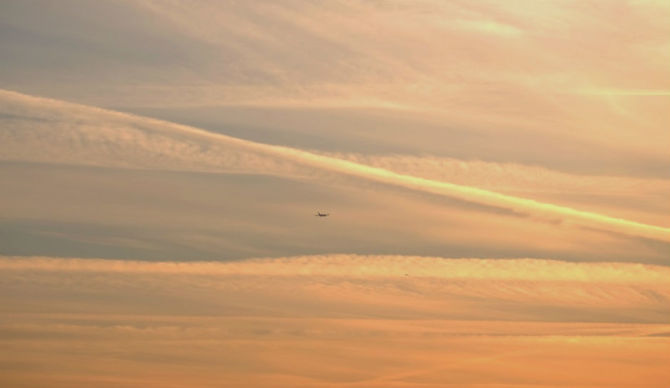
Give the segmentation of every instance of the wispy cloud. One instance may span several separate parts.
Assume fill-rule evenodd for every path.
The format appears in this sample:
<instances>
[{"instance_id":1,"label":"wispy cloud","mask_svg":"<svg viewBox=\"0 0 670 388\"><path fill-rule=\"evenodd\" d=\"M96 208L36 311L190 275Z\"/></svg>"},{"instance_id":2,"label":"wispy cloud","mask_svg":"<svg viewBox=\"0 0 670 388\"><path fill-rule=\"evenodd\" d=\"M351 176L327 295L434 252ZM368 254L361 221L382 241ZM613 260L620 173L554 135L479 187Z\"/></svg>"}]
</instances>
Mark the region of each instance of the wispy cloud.
<instances>
[{"instance_id":1,"label":"wispy cloud","mask_svg":"<svg viewBox=\"0 0 670 388\"><path fill-rule=\"evenodd\" d=\"M420 191L510 210L553 220L564 220L588 227L664 241L670 241L670 229L662 227L505 194L489 190L395 172L385 169L287 147L260 144L172 123L77 105L31 97L10 92L3 92L8 119L1 134L3 138L3 159L8 160L41 161L123 167L210 171L241 171L300 176L315 176L327 171ZM63 131L53 131L54 124L59 124ZM27 112L35 117L25 120ZM46 121L35 123L35 118ZM25 129L19 131L19 125Z\"/></svg>"},{"instance_id":2,"label":"wispy cloud","mask_svg":"<svg viewBox=\"0 0 670 388\"><path fill-rule=\"evenodd\" d=\"M35 257L30 258L12 257L0 258L0 270L75 272L148 273L211 275L308 276L337 276L372 278L402 278L406 276L441 279L504 280L549 282L553 281L618 283L627 284L650 284L663 285L670 274L670 268L633 263L575 263L541 259L482 259L393 256L323 255L281 258L251 259L238 262L153 262L141 261Z\"/></svg>"},{"instance_id":3,"label":"wispy cloud","mask_svg":"<svg viewBox=\"0 0 670 388\"><path fill-rule=\"evenodd\" d=\"M670 292L666 280L670 272L664 267L625 263L573 263L535 259L450 259L423 257L389 256L327 255L315 256L247 260L240 262L141 262L120 260L33 258L10 257L0 259L0 270L8 280L22 284L27 273L41 285L42 279L55 279L73 299L77 294L117 288L136 289L132 282L160 285L161 290L174 280L182 291L198 285L227 295L211 301L204 301L190 307L205 310L221 303L227 305L234 304L237 292L255 302L244 308L262 311L270 301L260 303L259 298L270 298L269 293L291 305L290 310L299 309L300 303L324 303L318 310L330 316L325 306L330 304L337 311L343 308L356 312L363 306L371 306L369 313L402 317L413 315L421 318L438 317L452 319L469 317L486 320L511 319L531 319L567 321L600 319L664 323L662 317L670 302ZM301 289L312 296L290 297L289 288ZM63 276L73 281L71 285L61 284ZM95 276L97 284L88 283L87 276ZM496 304L507 306L505 311L497 311Z\"/></svg>"},{"instance_id":4,"label":"wispy cloud","mask_svg":"<svg viewBox=\"0 0 670 388\"><path fill-rule=\"evenodd\" d=\"M234 386L273 384L292 386L329 386L347 383L356 386L441 386L446 378L462 386L477 386L486 375L491 383L517 385L533 377L538 387L550 387L558 380L587 387L617 384L632 385L641 376L653 387L666 380L668 374L656 366L667 361L669 290L667 284L668 268L627 263L602 263L580 264L538 259L453 259L418 257L341 255L260 259L234 263L138 262L113 260L0 257L1 318L0 341L5 351L0 362L14 366L2 375L3 381L79 385L91 380L124 387L151 382L158 385L201 384L224 378ZM584 365L614 368L617 374L594 374L580 368ZM569 375L546 366L545 359L549 359L575 372Z\"/></svg>"},{"instance_id":5,"label":"wispy cloud","mask_svg":"<svg viewBox=\"0 0 670 388\"><path fill-rule=\"evenodd\" d=\"M589 153L616 160L609 152L631 152L637 159L668 160L665 106L670 79L668 71L668 7L654 1L613 1L598 7L575 1L548 1L520 7L516 2L480 2L476 4L430 0L417 2L370 2L354 1L315 5L308 1L192 3L180 1L130 1L122 3L78 4L84 14L117 16L113 18L88 20L68 7L55 7L48 13L40 13L40 5L21 3L6 5L0 21L10 33L2 35L8 54L0 78L8 88L102 106L148 107L257 106L331 108L384 108L430 116L448 126L475 127L495 142L511 136L528 148L536 137L546 137L569 151L574 143L587 143ZM613 92L645 94L645 105L625 100L623 110L609 103ZM98 53L114 61L99 60ZM600 91L585 96L584 90ZM593 159L594 168L603 168Z\"/></svg>"}]
</instances>

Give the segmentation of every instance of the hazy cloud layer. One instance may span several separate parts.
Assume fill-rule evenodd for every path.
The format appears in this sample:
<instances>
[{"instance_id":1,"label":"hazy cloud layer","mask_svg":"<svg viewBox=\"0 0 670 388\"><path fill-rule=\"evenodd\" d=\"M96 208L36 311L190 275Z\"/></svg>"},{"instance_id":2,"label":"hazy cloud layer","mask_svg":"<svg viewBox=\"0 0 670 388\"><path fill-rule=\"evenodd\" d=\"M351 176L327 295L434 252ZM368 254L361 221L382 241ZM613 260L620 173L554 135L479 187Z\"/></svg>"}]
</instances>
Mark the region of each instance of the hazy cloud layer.
<instances>
[{"instance_id":1,"label":"hazy cloud layer","mask_svg":"<svg viewBox=\"0 0 670 388\"><path fill-rule=\"evenodd\" d=\"M230 385L327 386L348 384L355 386L442 386L445 381L470 388L483 385L514 386L532 381L534 387L553 387L558 382L586 387L633 386L643 378L648 387L662 387L670 376L657 366L667 362L669 294L667 268L626 263L579 264L548 260L450 259L419 257L339 255L256 260L238 263L152 263L103 260L5 257L0 260L1 317L0 342L7 351L0 360L7 368L1 381L39 387L47 381L56 386L79 385L91 381L112 386L178 386L188 380L191 385L206 386L222 379ZM611 373L593 373L593 367L609 369Z\"/></svg>"},{"instance_id":2,"label":"hazy cloud layer","mask_svg":"<svg viewBox=\"0 0 670 388\"><path fill-rule=\"evenodd\" d=\"M56 5L47 1L2 3L0 11L1 47L6 54L0 80L4 88L99 106L117 107L136 112L155 107L164 119L175 115L169 109L189 107L257 106L284 108L377 109L418 120L414 131L397 133L386 125L372 125L359 129L368 140L403 145L405 150L447 156L465 146L470 158L493 161L527 162L574 171L668 177L666 166L670 163L667 108L670 88L670 73L667 69L670 8L662 2L614 0L584 4L580 1L548 1L531 5L491 2L396 1L376 2L351 1L317 5L308 1L243 2L123 1L92 2L69 0ZM343 145L337 151L347 152L361 140L342 131L322 133ZM225 130L225 118L218 118L211 129ZM300 128L304 132L317 132L314 121ZM292 144L296 135L284 131L286 144Z\"/></svg>"}]
</instances>

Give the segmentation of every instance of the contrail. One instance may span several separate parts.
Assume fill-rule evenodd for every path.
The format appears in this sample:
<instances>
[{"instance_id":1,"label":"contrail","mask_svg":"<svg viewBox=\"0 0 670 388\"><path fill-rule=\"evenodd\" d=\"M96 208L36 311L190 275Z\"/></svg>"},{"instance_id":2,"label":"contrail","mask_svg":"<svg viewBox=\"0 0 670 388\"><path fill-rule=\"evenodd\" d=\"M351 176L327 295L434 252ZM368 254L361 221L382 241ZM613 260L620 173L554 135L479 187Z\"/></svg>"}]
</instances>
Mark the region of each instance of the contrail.
<instances>
[{"instance_id":1,"label":"contrail","mask_svg":"<svg viewBox=\"0 0 670 388\"><path fill-rule=\"evenodd\" d=\"M579 225L617 233L670 242L670 228L652 225L596 213L504 194L474 187L423 178L399 173L380 168L283 146L270 145L248 141L189 127L189 129L201 134L227 140L231 140L263 152L291 159L308 165L344 174L402 187L510 210L520 213L569 221Z\"/></svg>"},{"instance_id":2,"label":"contrail","mask_svg":"<svg viewBox=\"0 0 670 388\"><path fill-rule=\"evenodd\" d=\"M278 146L266 146L272 147L272 151L276 153L297 158L318 167L342 173L412 189L511 210L521 213L568 220L587 227L592 227L612 232L621 233L670 242L670 228L656 226L567 207L504 194L474 187L439 181L393 172L385 169L364 165L349 161Z\"/></svg>"},{"instance_id":3,"label":"contrail","mask_svg":"<svg viewBox=\"0 0 670 388\"><path fill-rule=\"evenodd\" d=\"M647 224L592 212L579 210L569 207L546 203L469 186L434 180L398 173L380 168L288 147L258 143L209 132L191 127L185 127L195 133L234 142L259 151L291 159L310 166L324 169L344 174L402 187L510 210L520 213L568 221L579 225L617 233L670 242L670 228Z\"/></svg>"},{"instance_id":4,"label":"contrail","mask_svg":"<svg viewBox=\"0 0 670 388\"><path fill-rule=\"evenodd\" d=\"M431 193L485 205L511 210L518 213L547 218L591 228L661 241L670 242L670 228L647 224L601 214L509 195L474 187L429 179L398 173L380 168L288 147L258 143L171 122L114 111L55 100L25 95L19 93L0 90L0 95L27 100L37 105L58 106L78 110L84 109L113 117L138 121L142 129L147 124L152 125L151 131L155 133L161 132L167 135L173 135L170 139L184 141L184 135L190 135L192 139L199 139L231 145L270 156L278 157L298 163L308 167L326 170L419 191Z\"/></svg>"}]
</instances>

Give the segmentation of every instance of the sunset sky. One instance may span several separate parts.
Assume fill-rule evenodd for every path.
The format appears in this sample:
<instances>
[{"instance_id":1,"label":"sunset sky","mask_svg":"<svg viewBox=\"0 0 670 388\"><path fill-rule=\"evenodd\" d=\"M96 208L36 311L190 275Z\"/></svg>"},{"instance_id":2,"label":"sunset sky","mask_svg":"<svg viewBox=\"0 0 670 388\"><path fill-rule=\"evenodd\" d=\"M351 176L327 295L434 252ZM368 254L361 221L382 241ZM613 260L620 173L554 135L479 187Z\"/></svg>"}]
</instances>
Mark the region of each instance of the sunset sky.
<instances>
[{"instance_id":1,"label":"sunset sky","mask_svg":"<svg viewBox=\"0 0 670 388\"><path fill-rule=\"evenodd\" d=\"M591 388L670 387L670 151L670 3L663 0L379 0L359 1L0 0L0 350L0 387L384 387Z\"/></svg>"}]
</instances>

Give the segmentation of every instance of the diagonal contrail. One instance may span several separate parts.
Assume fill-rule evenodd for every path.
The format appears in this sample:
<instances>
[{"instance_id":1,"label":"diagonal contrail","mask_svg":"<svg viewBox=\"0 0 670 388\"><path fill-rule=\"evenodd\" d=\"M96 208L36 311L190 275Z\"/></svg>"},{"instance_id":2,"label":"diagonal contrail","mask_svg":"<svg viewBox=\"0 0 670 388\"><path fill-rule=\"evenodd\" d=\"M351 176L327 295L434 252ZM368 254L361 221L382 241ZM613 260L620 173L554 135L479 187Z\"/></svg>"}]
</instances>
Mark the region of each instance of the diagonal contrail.
<instances>
[{"instance_id":1,"label":"diagonal contrail","mask_svg":"<svg viewBox=\"0 0 670 388\"><path fill-rule=\"evenodd\" d=\"M241 139L188 126L150 118L55 100L24 95L19 93L0 90L0 96L4 96L10 100L17 99L27 101L36 106L47 106L78 111L85 111L110 118L122 119L128 125L137 124L133 130L146 131L149 127L152 134L161 134L173 141L185 143L191 142L224 145L279 158L313 168L330 171L414 190L436 194L480 204L511 210L519 213L547 218L591 228L661 241L670 242L670 228L662 227L553 204L500 193L475 187L428 179L394 172L380 168L288 147L264 144ZM91 128L83 128L78 131L91 132ZM93 138L94 141L108 141L107 137L101 140ZM186 158L193 156L187 153Z\"/></svg>"}]
</instances>

